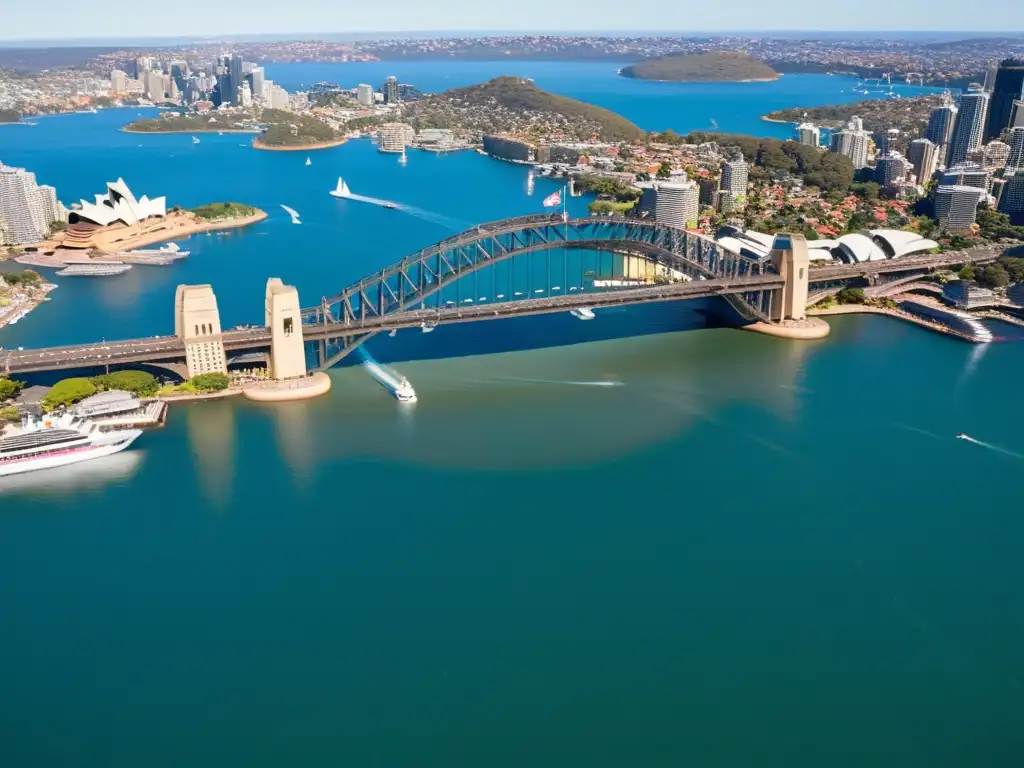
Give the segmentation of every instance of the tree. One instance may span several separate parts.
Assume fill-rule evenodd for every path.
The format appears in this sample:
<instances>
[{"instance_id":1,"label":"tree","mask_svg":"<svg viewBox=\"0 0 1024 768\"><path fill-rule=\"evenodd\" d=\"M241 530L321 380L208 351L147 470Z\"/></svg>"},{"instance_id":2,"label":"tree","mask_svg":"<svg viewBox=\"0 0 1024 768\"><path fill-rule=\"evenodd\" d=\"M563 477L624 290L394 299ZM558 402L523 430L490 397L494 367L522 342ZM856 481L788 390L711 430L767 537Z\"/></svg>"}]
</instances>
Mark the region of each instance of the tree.
<instances>
[{"instance_id":1,"label":"tree","mask_svg":"<svg viewBox=\"0 0 1024 768\"><path fill-rule=\"evenodd\" d=\"M650 173L646 172L636 173L636 181L650 181L651 177Z\"/></svg>"},{"instance_id":2,"label":"tree","mask_svg":"<svg viewBox=\"0 0 1024 768\"><path fill-rule=\"evenodd\" d=\"M24 386L23 382L13 380L6 377L0 377L0 402L15 397L21 391Z\"/></svg>"},{"instance_id":3,"label":"tree","mask_svg":"<svg viewBox=\"0 0 1024 768\"><path fill-rule=\"evenodd\" d=\"M44 411L49 412L61 406L69 406L95 393L96 389L89 379L82 377L75 377L59 381L41 400L41 405Z\"/></svg>"},{"instance_id":4,"label":"tree","mask_svg":"<svg viewBox=\"0 0 1024 768\"><path fill-rule=\"evenodd\" d=\"M960 279L970 281L975 279L975 268L969 264L964 266L960 269L959 274Z\"/></svg>"},{"instance_id":5,"label":"tree","mask_svg":"<svg viewBox=\"0 0 1024 768\"><path fill-rule=\"evenodd\" d=\"M873 202L879 199L880 185L875 182L862 182L860 183L855 183L851 185L851 191L868 202Z\"/></svg>"},{"instance_id":6,"label":"tree","mask_svg":"<svg viewBox=\"0 0 1024 768\"><path fill-rule=\"evenodd\" d=\"M0 407L0 424L17 422L19 420L20 416L18 409L12 405L8 407Z\"/></svg>"},{"instance_id":7,"label":"tree","mask_svg":"<svg viewBox=\"0 0 1024 768\"><path fill-rule=\"evenodd\" d=\"M1007 270L1003 266L996 264L991 264L983 267L978 271L976 279L979 285L990 288L1003 288L1010 284L1010 276Z\"/></svg>"},{"instance_id":8,"label":"tree","mask_svg":"<svg viewBox=\"0 0 1024 768\"><path fill-rule=\"evenodd\" d=\"M91 382L98 391L119 390L130 392L140 397L152 396L160 386L154 375L144 371L132 370L123 370L108 374L92 377Z\"/></svg>"},{"instance_id":9,"label":"tree","mask_svg":"<svg viewBox=\"0 0 1024 768\"><path fill-rule=\"evenodd\" d=\"M1024 258L1004 256L999 258L997 263L1001 265L1008 273L1012 282L1017 283L1024 282Z\"/></svg>"},{"instance_id":10,"label":"tree","mask_svg":"<svg viewBox=\"0 0 1024 768\"><path fill-rule=\"evenodd\" d=\"M58 232L65 231L68 226L67 222L57 220L50 223L48 234L51 236Z\"/></svg>"},{"instance_id":11,"label":"tree","mask_svg":"<svg viewBox=\"0 0 1024 768\"><path fill-rule=\"evenodd\" d=\"M229 384L229 380L227 375L222 373L203 373L193 377L188 381L196 391L203 392L212 392L221 391L227 388Z\"/></svg>"},{"instance_id":12,"label":"tree","mask_svg":"<svg viewBox=\"0 0 1024 768\"><path fill-rule=\"evenodd\" d=\"M865 300L865 295L863 289L859 288L851 288L847 287L840 290L836 295L837 302L841 304L862 304Z\"/></svg>"},{"instance_id":13,"label":"tree","mask_svg":"<svg viewBox=\"0 0 1024 768\"><path fill-rule=\"evenodd\" d=\"M662 161L659 168L656 173L657 178L663 179L670 178L672 169L671 165L668 161Z\"/></svg>"}]
</instances>

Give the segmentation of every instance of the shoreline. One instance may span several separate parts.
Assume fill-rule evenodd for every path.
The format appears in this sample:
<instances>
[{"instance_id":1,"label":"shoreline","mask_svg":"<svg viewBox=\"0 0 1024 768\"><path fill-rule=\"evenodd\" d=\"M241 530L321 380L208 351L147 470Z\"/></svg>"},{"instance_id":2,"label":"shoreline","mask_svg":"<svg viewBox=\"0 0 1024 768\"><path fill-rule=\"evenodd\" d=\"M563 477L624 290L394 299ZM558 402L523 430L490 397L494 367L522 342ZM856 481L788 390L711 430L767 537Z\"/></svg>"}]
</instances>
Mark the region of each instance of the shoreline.
<instances>
[{"instance_id":1,"label":"shoreline","mask_svg":"<svg viewBox=\"0 0 1024 768\"><path fill-rule=\"evenodd\" d=\"M621 69L615 74L626 79L635 80L645 82L670 83L695 84L710 84L737 83L764 83L775 82L783 78L783 74L779 73L776 77L768 78L761 78L713 80L666 79L658 79L638 77L622 74Z\"/></svg>"},{"instance_id":2,"label":"shoreline","mask_svg":"<svg viewBox=\"0 0 1024 768\"><path fill-rule=\"evenodd\" d=\"M270 146L260 143L258 138L252 142L252 148L265 151L313 151L331 148L345 144L349 139L346 137L340 139L327 142L321 142L312 144L300 145L276 146Z\"/></svg>"},{"instance_id":3,"label":"shoreline","mask_svg":"<svg viewBox=\"0 0 1024 768\"><path fill-rule=\"evenodd\" d=\"M170 135L179 134L184 135L207 134L258 134L262 131L245 129L216 129L174 130L146 131L132 130L130 125L121 127L118 131L139 135Z\"/></svg>"},{"instance_id":4,"label":"shoreline","mask_svg":"<svg viewBox=\"0 0 1024 768\"><path fill-rule=\"evenodd\" d=\"M42 296L38 298L33 298L22 304L15 306L13 304L3 307L4 312L0 317L0 329L6 327L10 324L9 320L23 311L19 321L26 317L43 302L49 300L48 294L58 287L56 284L47 282L38 286L37 290L42 292Z\"/></svg>"},{"instance_id":5,"label":"shoreline","mask_svg":"<svg viewBox=\"0 0 1024 768\"><path fill-rule=\"evenodd\" d=\"M908 322L933 331L971 343L982 343L982 341L936 322L930 321L907 312L881 307L874 307L863 305L837 305L827 309L807 309L805 313L809 316L820 317L832 315L861 314L870 314L883 315Z\"/></svg>"}]
</instances>

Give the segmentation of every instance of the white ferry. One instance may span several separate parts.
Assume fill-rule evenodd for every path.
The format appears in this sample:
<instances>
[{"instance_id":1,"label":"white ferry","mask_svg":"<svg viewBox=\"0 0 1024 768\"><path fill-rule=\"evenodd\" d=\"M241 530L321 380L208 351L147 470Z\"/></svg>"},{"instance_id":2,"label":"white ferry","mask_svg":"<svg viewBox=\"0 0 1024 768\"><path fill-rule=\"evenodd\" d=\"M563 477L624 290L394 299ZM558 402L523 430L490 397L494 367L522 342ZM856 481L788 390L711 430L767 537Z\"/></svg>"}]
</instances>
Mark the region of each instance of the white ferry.
<instances>
[{"instance_id":1,"label":"white ferry","mask_svg":"<svg viewBox=\"0 0 1024 768\"><path fill-rule=\"evenodd\" d=\"M396 397L399 402L406 403L413 403L417 401L417 397L415 391L410 383L406 378L375 362L367 361L363 365L371 375L383 386Z\"/></svg>"},{"instance_id":2,"label":"white ferry","mask_svg":"<svg viewBox=\"0 0 1024 768\"><path fill-rule=\"evenodd\" d=\"M133 266L117 261L91 261L87 262L67 262L65 267L55 274L62 276L110 276L122 274L130 270Z\"/></svg>"},{"instance_id":3,"label":"white ferry","mask_svg":"<svg viewBox=\"0 0 1024 768\"><path fill-rule=\"evenodd\" d=\"M115 454L127 448L141 435L141 431L133 429L102 432L97 424L87 419L80 419L67 413L54 417L27 421L18 434L0 439L0 477L38 470L54 468Z\"/></svg>"}]
</instances>

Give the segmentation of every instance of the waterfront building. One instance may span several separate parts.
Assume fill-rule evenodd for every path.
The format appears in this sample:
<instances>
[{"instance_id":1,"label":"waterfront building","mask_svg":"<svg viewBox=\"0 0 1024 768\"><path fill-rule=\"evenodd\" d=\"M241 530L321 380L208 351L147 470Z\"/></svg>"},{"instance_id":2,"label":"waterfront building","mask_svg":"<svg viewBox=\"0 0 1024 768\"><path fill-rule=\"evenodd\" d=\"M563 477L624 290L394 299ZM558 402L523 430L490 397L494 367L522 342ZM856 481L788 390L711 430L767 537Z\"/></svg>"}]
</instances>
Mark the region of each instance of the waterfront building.
<instances>
[{"instance_id":1,"label":"waterfront building","mask_svg":"<svg viewBox=\"0 0 1024 768\"><path fill-rule=\"evenodd\" d=\"M820 128L810 123L801 123L795 128L796 139L798 143L809 146L820 147L821 143L821 133Z\"/></svg>"},{"instance_id":2,"label":"waterfront building","mask_svg":"<svg viewBox=\"0 0 1024 768\"><path fill-rule=\"evenodd\" d=\"M404 123L387 123L380 126L378 133L378 151L399 153L404 151L407 146L412 143L415 137L415 131L412 126Z\"/></svg>"},{"instance_id":3,"label":"waterfront building","mask_svg":"<svg viewBox=\"0 0 1024 768\"><path fill-rule=\"evenodd\" d=\"M978 204L985 193L976 187L959 185L940 185L936 191L934 205L936 218L944 229L951 232L959 232L967 230L975 223Z\"/></svg>"},{"instance_id":4,"label":"waterfront building","mask_svg":"<svg viewBox=\"0 0 1024 768\"><path fill-rule=\"evenodd\" d=\"M119 94L127 92L127 76L125 72L118 69L116 69L111 72L110 79L111 91Z\"/></svg>"},{"instance_id":5,"label":"waterfront building","mask_svg":"<svg viewBox=\"0 0 1024 768\"><path fill-rule=\"evenodd\" d=\"M654 182L643 182L638 184L642 191L641 198L638 205L640 215L653 218L658 222L681 228L691 228L696 226L699 209L699 191L696 182L688 181Z\"/></svg>"},{"instance_id":6,"label":"waterfront building","mask_svg":"<svg viewBox=\"0 0 1024 768\"><path fill-rule=\"evenodd\" d=\"M959 110L952 134L947 164L952 165L963 162L967 159L969 153L981 146L989 104L989 95L975 83L961 97Z\"/></svg>"},{"instance_id":7,"label":"waterfront building","mask_svg":"<svg viewBox=\"0 0 1024 768\"><path fill-rule=\"evenodd\" d=\"M831 134L829 150L834 153L842 154L848 156L851 160L855 169L867 167L868 163L868 143L869 135L861 128L856 128L857 125L862 125L861 118L853 118L847 128Z\"/></svg>"},{"instance_id":8,"label":"waterfront building","mask_svg":"<svg viewBox=\"0 0 1024 768\"><path fill-rule=\"evenodd\" d=\"M974 187L987 193L991 185L991 174L978 163L964 162L952 166L944 171L941 178L940 185L957 185Z\"/></svg>"},{"instance_id":9,"label":"waterfront building","mask_svg":"<svg viewBox=\"0 0 1024 768\"><path fill-rule=\"evenodd\" d=\"M371 107L374 103L374 91L372 85L360 83L357 87L357 100L360 105L364 107Z\"/></svg>"},{"instance_id":10,"label":"waterfront building","mask_svg":"<svg viewBox=\"0 0 1024 768\"><path fill-rule=\"evenodd\" d=\"M175 335L185 344L188 378L205 373L227 373L227 368L216 296L209 284L201 285L178 285L175 298Z\"/></svg>"},{"instance_id":11,"label":"waterfront building","mask_svg":"<svg viewBox=\"0 0 1024 768\"><path fill-rule=\"evenodd\" d=\"M63 205L57 200L55 188L38 184L34 173L22 168L6 166L0 163L0 227L4 232L4 243L12 245L37 242L45 238L53 222L67 220L67 214Z\"/></svg>"},{"instance_id":12,"label":"waterfront building","mask_svg":"<svg viewBox=\"0 0 1024 768\"><path fill-rule=\"evenodd\" d=\"M958 112L957 107L947 104L936 109L930 114L925 136L929 140L937 147L936 165L945 165Z\"/></svg>"},{"instance_id":13,"label":"waterfront building","mask_svg":"<svg viewBox=\"0 0 1024 768\"><path fill-rule=\"evenodd\" d=\"M418 132L416 136L416 141L419 146L440 149L450 149L456 146L454 134L451 129L425 128Z\"/></svg>"},{"instance_id":14,"label":"waterfront building","mask_svg":"<svg viewBox=\"0 0 1024 768\"><path fill-rule=\"evenodd\" d=\"M386 80L381 90L384 97L384 103L389 104L395 104L399 102L399 85L395 76L389 76Z\"/></svg>"},{"instance_id":15,"label":"waterfront building","mask_svg":"<svg viewBox=\"0 0 1024 768\"><path fill-rule=\"evenodd\" d=\"M999 138L1003 131L1010 126L1015 101L1024 99L1024 59L1007 58L1000 63L994 81L985 136L986 141Z\"/></svg>"},{"instance_id":16,"label":"waterfront building","mask_svg":"<svg viewBox=\"0 0 1024 768\"><path fill-rule=\"evenodd\" d=\"M879 184L885 186L892 186L903 180L907 172L909 165L900 153L893 151L879 158L876 163L875 172L875 181Z\"/></svg>"},{"instance_id":17,"label":"waterfront building","mask_svg":"<svg viewBox=\"0 0 1024 768\"><path fill-rule=\"evenodd\" d=\"M968 280L955 280L949 282L943 287L942 294L945 299L955 306L962 309L975 309L994 305L996 301L995 294L991 290L983 288Z\"/></svg>"},{"instance_id":18,"label":"waterfront building","mask_svg":"<svg viewBox=\"0 0 1024 768\"><path fill-rule=\"evenodd\" d=\"M741 203L746 196L749 176L749 166L741 157L737 160L730 160L722 163L719 190L729 192L736 201Z\"/></svg>"},{"instance_id":19,"label":"waterfront building","mask_svg":"<svg viewBox=\"0 0 1024 768\"><path fill-rule=\"evenodd\" d=\"M1009 151L1005 165L1005 177L1009 177L1024 168L1024 126L1011 128L1008 135L1008 141Z\"/></svg>"},{"instance_id":20,"label":"waterfront building","mask_svg":"<svg viewBox=\"0 0 1024 768\"><path fill-rule=\"evenodd\" d=\"M1024 225L1024 169L1018 171L1011 177L1005 177L1005 182L998 208L999 212L1008 214L1015 225Z\"/></svg>"},{"instance_id":21,"label":"waterfront building","mask_svg":"<svg viewBox=\"0 0 1024 768\"><path fill-rule=\"evenodd\" d=\"M240 91L240 106L245 107L251 106L252 102L252 93L248 81L243 81Z\"/></svg>"},{"instance_id":22,"label":"waterfront building","mask_svg":"<svg viewBox=\"0 0 1024 768\"><path fill-rule=\"evenodd\" d=\"M923 185L929 180L934 173L936 168L938 147L930 140L925 137L911 141L908 152L908 159L912 165L918 184Z\"/></svg>"}]
</instances>

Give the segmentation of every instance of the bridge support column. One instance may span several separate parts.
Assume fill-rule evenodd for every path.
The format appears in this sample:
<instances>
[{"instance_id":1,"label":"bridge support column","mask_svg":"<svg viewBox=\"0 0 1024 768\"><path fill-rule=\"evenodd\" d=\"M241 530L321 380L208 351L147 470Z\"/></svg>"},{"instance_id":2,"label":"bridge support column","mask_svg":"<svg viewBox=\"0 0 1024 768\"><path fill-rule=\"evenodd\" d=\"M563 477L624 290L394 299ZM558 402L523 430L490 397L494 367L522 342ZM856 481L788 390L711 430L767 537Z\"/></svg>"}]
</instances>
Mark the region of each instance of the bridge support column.
<instances>
[{"instance_id":1,"label":"bridge support column","mask_svg":"<svg viewBox=\"0 0 1024 768\"><path fill-rule=\"evenodd\" d=\"M806 313L809 279L809 256L806 240L802 234L777 234L769 257L775 270L785 281L783 287L775 291L770 305L769 314L770 323L759 322L744 327L749 330L771 335L794 339L813 339L826 337L830 331L829 324L818 318L807 318Z\"/></svg>"},{"instance_id":2,"label":"bridge support column","mask_svg":"<svg viewBox=\"0 0 1024 768\"><path fill-rule=\"evenodd\" d=\"M300 305L297 290L294 286L285 286L279 278L270 278L267 283L265 295L265 325L271 332L271 348L268 359L268 372L271 380L243 388L243 394L249 399L261 401L286 401L312 398L330 391L331 379L324 373L307 374Z\"/></svg>"}]
</instances>

